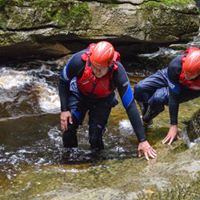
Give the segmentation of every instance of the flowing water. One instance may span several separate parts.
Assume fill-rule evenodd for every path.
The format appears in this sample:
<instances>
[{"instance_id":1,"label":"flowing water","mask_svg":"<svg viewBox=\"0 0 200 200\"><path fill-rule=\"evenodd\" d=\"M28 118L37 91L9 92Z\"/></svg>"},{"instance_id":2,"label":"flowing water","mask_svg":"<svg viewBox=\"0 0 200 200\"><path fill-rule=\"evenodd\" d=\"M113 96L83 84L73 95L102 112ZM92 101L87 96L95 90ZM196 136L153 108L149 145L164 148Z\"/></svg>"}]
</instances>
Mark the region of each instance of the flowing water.
<instances>
[{"instance_id":1,"label":"flowing water","mask_svg":"<svg viewBox=\"0 0 200 200\"><path fill-rule=\"evenodd\" d=\"M0 69L0 180L0 199L101 199L150 199L150 197L145 195L153 194L161 190L166 190L173 180L177 180L176 185L180 182L178 175L182 169L181 168L186 161L186 167L193 165L193 173L183 175L183 182L187 183L184 177L191 177L190 182L197 180L192 176L200 171L198 164L199 154L191 153L181 141L177 141L172 147L168 147L160 145L160 141L166 134L168 127L168 114L167 110L154 120L153 128L149 129L148 133L150 141L159 152L158 156L158 160L147 162L142 158L137 158L137 141L125 112L121 105L114 108L111 115L108 127L104 135L105 146L105 150L97 156L90 153L88 141L87 122L78 130L79 148L71 151L66 151L62 146L61 132L59 128L59 116L60 106L57 87L59 72L47 65L43 64L36 64L30 70L30 66L23 64L19 69L19 66L14 67L2 66ZM197 99L181 106L180 122L180 128L183 127L184 121L189 120L193 113L198 110L200 101ZM169 168L169 163L171 163L176 172L173 178L167 178L171 172ZM139 79L130 77L133 86ZM192 154L194 163L189 163ZM179 158L178 164L175 162Z\"/></svg>"}]
</instances>

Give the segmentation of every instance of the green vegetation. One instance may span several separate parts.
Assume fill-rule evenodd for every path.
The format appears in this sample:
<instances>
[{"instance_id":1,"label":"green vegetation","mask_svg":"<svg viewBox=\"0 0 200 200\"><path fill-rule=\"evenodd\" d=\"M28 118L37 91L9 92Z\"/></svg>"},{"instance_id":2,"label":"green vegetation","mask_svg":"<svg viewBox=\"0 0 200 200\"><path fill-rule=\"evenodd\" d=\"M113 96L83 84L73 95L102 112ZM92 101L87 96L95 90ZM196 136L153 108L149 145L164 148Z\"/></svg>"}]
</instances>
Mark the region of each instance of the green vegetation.
<instances>
[{"instance_id":1,"label":"green vegetation","mask_svg":"<svg viewBox=\"0 0 200 200\"><path fill-rule=\"evenodd\" d=\"M143 5L151 7L157 7L161 5L174 6L183 6L189 4L195 4L195 1L193 0L160 0L156 1L145 1L147 2Z\"/></svg>"},{"instance_id":2,"label":"green vegetation","mask_svg":"<svg viewBox=\"0 0 200 200\"><path fill-rule=\"evenodd\" d=\"M1 13L0 16L0 29L5 30L6 30L7 22L5 18L5 16L1 16Z\"/></svg>"},{"instance_id":3,"label":"green vegetation","mask_svg":"<svg viewBox=\"0 0 200 200\"><path fill-rule=\"evenodd\" d=\"M151 192L144 194L146 193L142 193L138 196L138 200L158 200L162 199L169 200L187 200L196 199L196 200L200 198L200 193L199 189L200 185L200 177L198 177L197 180L193 181L190 185L182 184L181 183L174 185L172 189L170 189L160 192L162 191L155 191L154 193L153 189Z\"/></svg>"},{"instance_id":4,"label":"green vegetation","mask_svg":"<svg viewBox=\"0 0 200 200\"><path fill-rule=\"evenodd\" d=\"M9 0L0 0L0 11L4 9L5 6L8 1Z\"/></svg>"},{"instance_id":5,"label":"green vegetation","mask_svg":"<svg viewBox=\"0 0 200 200\"><path fill-rule=\"evenodd\" d=\"M42 11L50 21L55 21L59 26L63 26L68 25L70 29L72 27L77 27L80 25L87 25L90 20L91 20L91 16L89 10L88 4L86 2L84 3L74 3L62 1L48 0L50 1L40 1L38 0L34 2L34 6L40 8L38 9L42 9Z\"/></svg>"},{"instance_id":6,"label":"green vegetation","mask_svg":"<svg viewBox=\"0 0 200 200\"><path fill-rule=\"evenodd\" d=\"M190 4L190 3L194 4L196 2L193 0L160 0L162 1L158 1L167 5L183 5Z\"/></svg>"},{"instance_id":7,"label":"green vegetation","mask_svg":"<svg viewBox=\"0 0 200 200\"><path fill-rule=\"evenodd\" d=\"M38 0L31 0L27 1L21 0L14 0L8 4L8 0L0 0L0 9L4 7L5 5L14 6L18 6L20 7L24 5L28 5L32 8L36 10L36 14L39 16L38 21L52 22L52 21L56 23L59 26L68 26L69 30L71 28L77 27L78 28L81 24L81 27L87 26L88 24L91 20L91 16L87 2L76 2L68 0L69 1L63 0L44 0L46 1ZM32 24L31 20L30 21Z\"/></svg>"},{"instance_id":8,"label":"green vegetation","mask_svg":"<svg viewBox=\"0 0 200 200\"><path fill-rule=\"evenodd\" d=\"M68 14L66 15L66 19L64 20L72 20L72 22L74 25L78 25L79 24L83 21L85 21L87 24L88 19L90 21L91 17L90 19L90 14L89 9L87 3L83 3L81 4L73 5L69 10Z\"/></svg>"}]
</instances>

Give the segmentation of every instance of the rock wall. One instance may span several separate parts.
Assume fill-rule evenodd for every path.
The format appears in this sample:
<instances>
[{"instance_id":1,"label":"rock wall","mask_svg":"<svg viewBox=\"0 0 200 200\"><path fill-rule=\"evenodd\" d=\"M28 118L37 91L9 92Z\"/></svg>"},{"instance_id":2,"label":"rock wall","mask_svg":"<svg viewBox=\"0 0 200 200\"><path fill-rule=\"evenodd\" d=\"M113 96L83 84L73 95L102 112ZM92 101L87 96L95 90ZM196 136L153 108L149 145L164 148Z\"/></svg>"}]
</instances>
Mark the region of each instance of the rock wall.
<instances>
[{"instance_id":1,"label":"rock wall","mask_svg":"<svg viewBox=\"0 0 200 200\"><path fill-rule=\"evenodd\" d=\"M20 0L0 0L0 59L32 55L49 56L59 56L74 52L86 46L89 42L104 39L110 40L119 47L119 50L128 49L130 54L136 53L142 53L150 51L154 51L159 44L168 44L189 41L197 34L199 26L199 11L193 0L176 0L172 1L168 0L157 1L137 0L114 0L88 1L84 0L80 1L76 0L30 0L26 1ZM148 46L151 48L146 48Z\"/></svg>"}]
</instances>

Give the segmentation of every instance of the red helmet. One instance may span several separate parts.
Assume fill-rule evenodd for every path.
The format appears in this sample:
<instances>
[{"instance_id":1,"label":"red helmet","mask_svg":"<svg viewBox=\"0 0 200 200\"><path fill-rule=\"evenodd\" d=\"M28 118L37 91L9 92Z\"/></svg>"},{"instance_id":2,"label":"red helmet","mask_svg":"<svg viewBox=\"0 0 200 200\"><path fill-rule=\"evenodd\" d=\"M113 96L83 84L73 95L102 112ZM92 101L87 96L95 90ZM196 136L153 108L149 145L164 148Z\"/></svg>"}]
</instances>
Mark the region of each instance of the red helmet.
<instances>
[{"instance_id":1,"label":"red helmet","mask_svg":"<svg viewBox=\"0 0 200 200\"><path fill-rule=\"evenodd\" d=\"M200 49L196 49L198 48L194 49L191 49L193 50L188 52L190 53L188 53L183 61L183 66L182 64L183 70L183 71L188 78L191 79L196 78L199 74L200 76Z\"/></svg>"},{"instance_id":2,"label":"red helmet","mask_svg":"<svg viewBox=\"0 0 200 200\"><path fill-rule=\"evenodd\" d=\"M102 42L98 42L91 50L90 60L93 65L99 67L109 67L113 59L115 50L111 43L110 43L106 41L100 41Z\"/></svg>"}]
</instances>

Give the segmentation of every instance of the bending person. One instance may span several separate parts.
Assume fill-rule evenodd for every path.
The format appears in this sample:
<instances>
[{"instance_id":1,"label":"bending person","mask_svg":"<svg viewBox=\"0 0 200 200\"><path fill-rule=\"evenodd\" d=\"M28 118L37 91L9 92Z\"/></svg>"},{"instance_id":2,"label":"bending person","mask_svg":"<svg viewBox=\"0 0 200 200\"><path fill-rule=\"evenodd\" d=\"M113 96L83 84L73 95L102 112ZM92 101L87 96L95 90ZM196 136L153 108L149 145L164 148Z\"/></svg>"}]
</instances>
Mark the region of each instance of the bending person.
<instances>
[{"instance_id":1,"label":"bending person","mask_svg":"<svg viewBox=\"0 0 200 200\"><path fill-rule=\"evenodd\" d=\"M61 104L61 113L60 117L61 123L61 129L64 131L63 136L63 142L64 146L69 148L78 146L77 136L76 134L78 126L81 124L87 112L89 116L89 142L92 150L98 151L105 148L102 137L106 124L112 108L117 104L117 99L116 101L114 90L117 89L121 98L131 123L137 136L139 143L138 147L139 155L144 154L146 159L155 158L156 154L155 150L151 147L146 138L145 132L136 106L128 77L124 68L119 60L120 55L114 49L111 43L105 41L101 41L96 44L92 44L87 48L75 54L69 59L60 76L59 93Z\"/></svg>"},{"instance_id":2,"label":"bending person","mask_svg":"<svg viewBox=\"0 0 200 200\"><path fill-rule=\"evenodd\" d=\"M148 124L151 123L151 120L164 110L164 105L169 105L170 123L170 127L167 135L162 141L164 144L167 143L170 145L176 137L178 132L178 116L179 104L198 97L200 96L200 49L195 47L191 47L185 51L182 55L179 55L172 60L169 64L167 68L158 71L154 74L139 82L135 87L135 91L134 95L141 108L143 119L144 124Z\"/></svg>"}]
</instances>

